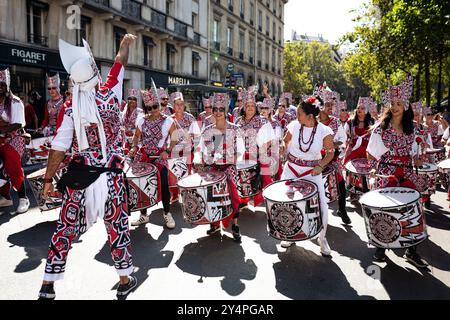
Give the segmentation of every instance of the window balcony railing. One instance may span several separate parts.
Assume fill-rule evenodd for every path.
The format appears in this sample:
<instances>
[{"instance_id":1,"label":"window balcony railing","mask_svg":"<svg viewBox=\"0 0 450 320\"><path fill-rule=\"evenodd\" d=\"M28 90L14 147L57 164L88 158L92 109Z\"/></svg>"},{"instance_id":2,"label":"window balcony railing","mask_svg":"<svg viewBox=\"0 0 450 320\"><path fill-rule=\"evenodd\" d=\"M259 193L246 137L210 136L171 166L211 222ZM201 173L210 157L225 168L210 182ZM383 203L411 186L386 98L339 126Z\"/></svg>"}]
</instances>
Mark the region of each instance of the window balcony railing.
<instances>
[{"instance_id":1,"label":"window balcony railing","mask_svg":"<svg viewBox=\"0 0 450 320\"><path fill-rule=\"evenodd\" d=\"M40 45L41 46L48 47L48 37L31 34L28 34L28 42L34 44Z\"/></svg>"}]
</instances>

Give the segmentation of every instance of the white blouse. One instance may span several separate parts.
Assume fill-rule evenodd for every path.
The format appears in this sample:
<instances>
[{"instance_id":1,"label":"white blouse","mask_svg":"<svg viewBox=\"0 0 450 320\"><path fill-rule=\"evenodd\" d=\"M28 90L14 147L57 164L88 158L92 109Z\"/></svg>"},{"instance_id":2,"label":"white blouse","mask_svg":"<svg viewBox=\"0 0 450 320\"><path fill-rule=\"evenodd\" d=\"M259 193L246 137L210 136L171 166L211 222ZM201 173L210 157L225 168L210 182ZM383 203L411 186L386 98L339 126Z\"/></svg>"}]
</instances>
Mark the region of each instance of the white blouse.
<instances>
[{"instance_id":1,"label":"white blouse","mask_svg":"<svg viewBox=\"0 0 450 320\"><path fill-rule=\"evenodd\" d=\"M311 147L308 152L304 152L300 150L300 143L299 139L300 131L301 126L298 120L294 120L287 127L288 132L292 135L292 138L287 151L295 157L305 160L319 160L323 158L321 152L324 147L323 142L324 138L328 136L334 137L333 130L329 127L321 123L318 124L317 128ZM303 142L308 142L313 132L313 128L303 127ZM302 143L302 147L305 151L309 146L309 144Z\"/></svg>"}]
</instances>

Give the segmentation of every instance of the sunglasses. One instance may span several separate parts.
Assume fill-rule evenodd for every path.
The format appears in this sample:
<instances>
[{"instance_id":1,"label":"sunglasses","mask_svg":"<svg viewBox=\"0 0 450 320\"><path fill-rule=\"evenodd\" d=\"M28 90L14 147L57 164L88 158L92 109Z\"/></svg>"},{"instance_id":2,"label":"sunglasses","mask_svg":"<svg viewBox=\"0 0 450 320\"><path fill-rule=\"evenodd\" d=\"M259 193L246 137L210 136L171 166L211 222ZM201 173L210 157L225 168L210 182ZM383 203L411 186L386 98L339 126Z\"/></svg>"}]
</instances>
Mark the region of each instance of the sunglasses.
<instances>
[{"instance_id":1,"label":"sunglasses","mask_svg":"<svg viewBox=\"0 0 450 320\"><path fill-rule=\"evenodd\" d=\"M47 87L48 91L55 90L57 90L57 87L48 87L48 89Z\"/></svg>"},{"instance_id":2,"label":"sunglasses","mask_svg":"<svg viewBox=\"0 0 450 320\"><path fill-rule=\"evenodd\" d=\"M209 106L205 106L204 108L207 109L211 109L213 107Z\"/></svg>"},{"instance_id":3,"label":"sunglasses","mask_svg":"<svg viewBox=\"0 0 450 320\"><path fill-rule=\"evenodd\" d=\"M167 98L161 98L161 100L170 100Z\"/></svg>"},{"instance_id":4,"label":"sunglasses","mask_svg":"<svg viewBox=\"0 0 450 320\"><path fill-rule=\"evenodd\" d=\"M220 108L214 107L213 110L213 112L225 112L225 108Z\"/></svg>"},{"instance_id":5,"label":"sunglasses","mask_svg":"<svg viewBox=\"0 0 450 320\"><path fill-rule=\"evenodd\" d=\"M159 109L159 105L152 105L154 106L151 106L145 107L149 110L155 110Z\"/></svg>"},{"instance_id":6,"label":"sunglasses","mask_svg":"<svg viewBox=\"0 0 450 320\"><path fill-rule=\"evenodd\" d=\"M347 112L347 109L341 109L341 112Z\"/></svg>"},{"instance_id":7,"label":"sunglasses","mask_svg":"<svg viewBox=\"0 0 450 320\"><path fill-rule=\"evenodd\" d=\"M265 107L261 107L260 110L269 110L269 108Z\"/></svg>"}]
</instances>

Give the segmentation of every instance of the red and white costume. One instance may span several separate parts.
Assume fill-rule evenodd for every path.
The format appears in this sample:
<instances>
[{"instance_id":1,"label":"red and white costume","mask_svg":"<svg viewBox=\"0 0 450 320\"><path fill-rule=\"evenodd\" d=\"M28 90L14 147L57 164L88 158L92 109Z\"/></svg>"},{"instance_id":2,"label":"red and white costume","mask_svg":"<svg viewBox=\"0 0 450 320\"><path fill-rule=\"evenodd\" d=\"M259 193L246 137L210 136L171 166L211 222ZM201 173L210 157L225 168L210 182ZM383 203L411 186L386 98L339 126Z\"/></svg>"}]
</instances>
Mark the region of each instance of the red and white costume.
<instances>
[{"instance_id":1,"label":"red and white costume","mask_svg":"<svg viewBox=\"0 0 450 320\"><path fill-rule=\"evenodd\" d=\"M44 108L44 117L42 123L42 132L45 137L53 136L56 132L57 121L58 115L65 101L63 95L59 94L60 90L60 82L59 73L54 76L47 78L47 87L56 87L59 95L59 97L54 100L52 99L48 100Z\"/></svg>"},{"instance_id":2,"label":"red and white costume","mask_svg":"<svg viewBox=\"0 0 450 320\"><path fill-rule=\"evenodd\" d=\"M84 47L75 47L61 40L59 45L62 62L75 83L74 90L74 99L68 101L62 122L55 137L52 142L52 149L65 152L71 148L73 153L71 160L88 166L115 169L122 169L124 165L123 140L120 123L120 104L122 100L122 88L124 69L120 63L116 62L111 69L106 82L98 92L93 91L99 80L99 73L97 69L88 44L84 40ZM130 251L130 236L128 226L128 211L127 196L124 175L109 171L101 174L97 180L83 190L74 190L66 187L63 197L63 202L56 231L52 236L47 258L44 281L55 281L63 278L65 270L66 261L73 239L79 235L84 233L99 219L103 219L108 233L108 239L111 249L111 256L116 270L119 276L129 276L133 271L132 259ZM94 94L94 104L86 104L86 95L90 96ZM80 65L91 72L78 73ZM86 123L81 117L91 117ZM92 116L87 114L88 109Z\"/></svg>"}]
</instances>

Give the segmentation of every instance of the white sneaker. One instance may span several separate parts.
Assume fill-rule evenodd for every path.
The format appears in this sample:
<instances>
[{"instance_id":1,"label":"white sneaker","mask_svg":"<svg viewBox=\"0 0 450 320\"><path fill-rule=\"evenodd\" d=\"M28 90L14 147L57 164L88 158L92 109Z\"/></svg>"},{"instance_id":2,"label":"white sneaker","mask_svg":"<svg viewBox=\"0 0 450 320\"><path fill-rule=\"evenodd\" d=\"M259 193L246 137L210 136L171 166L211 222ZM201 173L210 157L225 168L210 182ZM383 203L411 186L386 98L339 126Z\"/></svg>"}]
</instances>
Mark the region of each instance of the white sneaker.
<instances>
[{"instance_id":1,"label":"white sneaker","mask_svg":"<svg viewBox=\"0 0 450 320\"><path fill-rule=\"evenodd\" d=\"M318 238L318 242L320 246L320 250L322 254L322 255L327 256L331 256L331 250L329 245L325 237L322 241L320 238Z\"/></svg>"},{"instance_id":2,"label":"white sneaker","mask_svg":"<svg viewBox=\"0 0 450 320\"><path fill-rule=\"evenodd\" d=\"M164 217L166 227L170 229L174 229L175 227L175 222L170 212L166 214L163 214L163 219Z\"/></svg>"},{"instance_id":3,"label":"white sneaker","mask_svg":"<svg viewBox=\"0 0 450 320\"><path fill-rule=\"evenodd\" d=\"M12 212L10 213L11 215L20 214L27 212L29 208L30 204L30 203L29 199L25 198L20 198L19 200L19 204L17 209L16 212Z\"/></svg>"},{"instance_id":4,"label":"white sneaker","mask_svg":"<svg viewBox=\"0 0 450 320\"><path fill-rule=\"evenodd\" d=\"M142 215L141 215L139 219L131 223L131 226L139 226L143 224L145 224L149 222L149 217L145 215L146 216Z\"/></svg>"},{"instance_id":5,"label":"white sneaker","mask_svg":"<svg viewBox=\"0 0 450 320\"><path fill-rule=\"evenodd\" d=\"M2 196L0 196L0 207L8 207L13 205L13 201L9 199L7 199Z\"/></svg>"},{"instance_id":6,"label":"white sneaker","mask_svg":"<svg viewBox=\"0 0 450 320\"><path fill-rule=\"evenodd\" d=\"M295 244L294 242L290 241L281 241L281 247L284 248L288 248Z\"/></svg>"}]
</instances>

